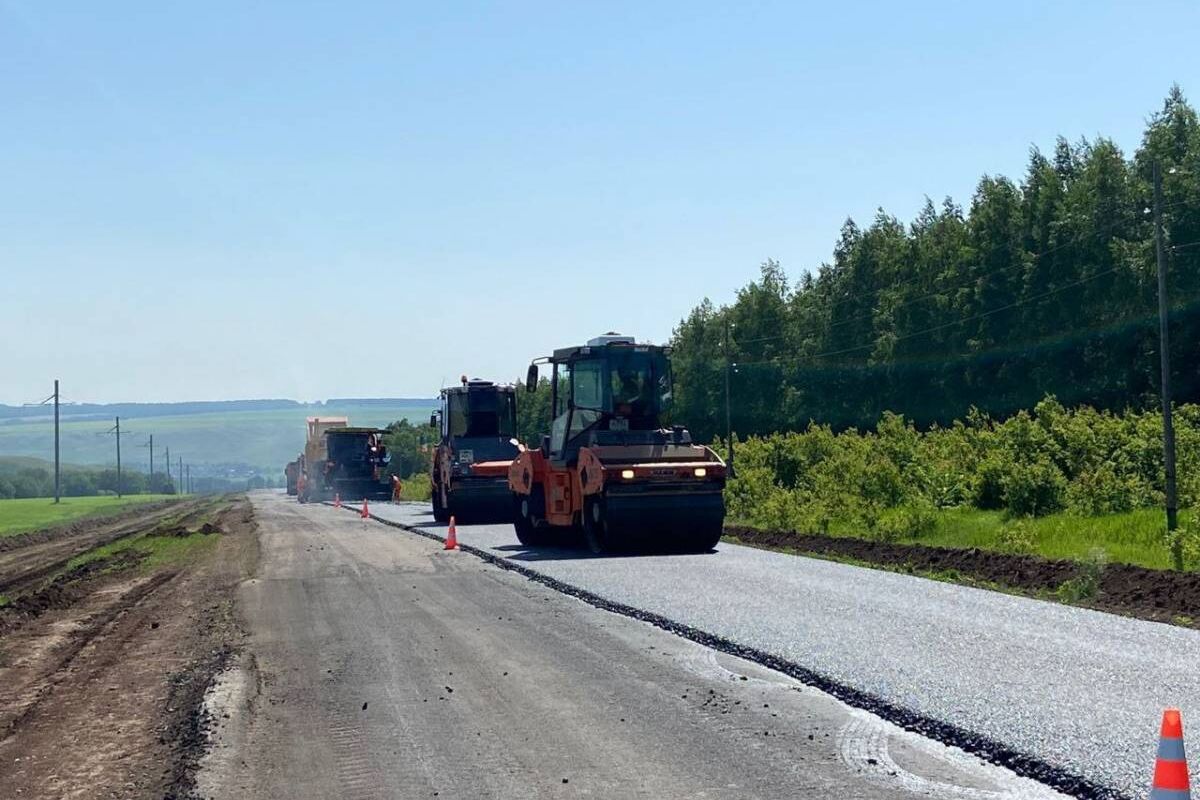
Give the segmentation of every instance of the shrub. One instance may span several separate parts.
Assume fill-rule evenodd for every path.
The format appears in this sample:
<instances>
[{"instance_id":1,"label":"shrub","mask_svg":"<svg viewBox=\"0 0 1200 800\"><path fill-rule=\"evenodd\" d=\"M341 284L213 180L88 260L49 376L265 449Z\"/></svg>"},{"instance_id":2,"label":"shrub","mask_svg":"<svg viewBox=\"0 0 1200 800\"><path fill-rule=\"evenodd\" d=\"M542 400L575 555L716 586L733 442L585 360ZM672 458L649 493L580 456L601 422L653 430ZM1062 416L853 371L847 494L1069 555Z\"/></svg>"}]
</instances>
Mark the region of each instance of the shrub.
<instances>
[{"instance_id":1,"label":"shrub","mask_svg":"<svg viewBox=\"0 0 1200 800\"><path fill-rule=\"evenodd\" d=\"M1032 523L1027 516L1010 521L999 530L998 541L999 547L1003 552L1015 554L1027 554L1035 551L1036 545Z\"/></svg>"},{"instance_id":2,"label":"shrub","mask_svg":"<svg viewBox=\"0 0 1200 800\"><path fill-rule=\"evenodd\" d=\"M1147 503L1156 494L1148 484L1134 475L1120 475L1112 463L1106 462L1097 468L1081 473L1066 489L1065 500L1067 507L1080 514L1097 515L1127 511Z\"/></svg>"},{"instance_id":3,"label":"shrub","mask_svg":"<svg viewBox=\"0 0 1200 800\"><path fill-rule=\"evenodd\" d=\"M1001 481L1003 487L1005 508L1011 514L1019 516L1039 516L1061 509L1067 482L1058 467L1046 460L1040 460L1026 465L1016 464L1007 465Z\"/></svg>"}]
</instances>

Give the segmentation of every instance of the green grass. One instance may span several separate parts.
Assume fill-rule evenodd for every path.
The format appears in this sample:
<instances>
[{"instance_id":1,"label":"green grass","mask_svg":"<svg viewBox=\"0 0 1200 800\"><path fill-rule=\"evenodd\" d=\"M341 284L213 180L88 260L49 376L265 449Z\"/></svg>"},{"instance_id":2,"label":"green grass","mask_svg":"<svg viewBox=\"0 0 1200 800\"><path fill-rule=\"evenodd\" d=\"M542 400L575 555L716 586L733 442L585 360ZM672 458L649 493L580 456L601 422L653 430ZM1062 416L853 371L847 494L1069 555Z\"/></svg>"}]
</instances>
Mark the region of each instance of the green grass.
<instances>
[{"instance_id":1,"label":"green grass","mask_svg":"<svg viewBox=\"0 0 1200 800\"><path fill-rule=\"evenodd\" d=\"M149 572L166 565L173 565L187 562L212 549L221 535L217 533L208 534L192 533L186 536L157 536L151 533L120 540L88 551L69 561L64 570L68 572L78 566L131 551L142 556L140 566L143 571Z\"/></svg>"},{"instance_id":2,"label":"green grass","mask_svg":"<svg viewBox=\"0 0 1200 800\"><path fill-rule=\"evenodd\" d=\"M409 501L427 501L431 500L432 490L430 476L426 473L415 473L408 478L403 480L401 495L402 499Z\"/></svg>"},{"instance_id":3,"label":"green grass","mask_svg":"<svg viewBox=\"0 0 1200 800\"><path fill-rule=\"evenodd\" d=\"M1078 516L1062 513L1027 520L1028 553L1052 559L1086 560L1097 550L1104 551L1108 561L1133 564L1156 569L1171 569L1171 555L1165 540L1165 513L1158 509L1140 509L1134 511L1095 517ZM937 512L934 529L926 535L901 537L894 541L942 547L967 548L1011 552L1002 535L1006 527L1014 524L1002 512L967 509L950 509ZM830 525L830 535L862 537L862 527L852 523L835 520ZM1187 524L1191 511L1180 511L1180 526Z\"/></svg>"},{"instance_id":4,"label":"green grass","mask_svg":"<svg viewBox=\"0 0 1200 800\"><path fill-rule=\"evenodd\" d=\"M56 505L51 498L0 499L0 537L12 535L60 523L68 522L87 517L101 517L119 512L133 505L173 498L173 495L131 495L120 498L107 496L61 498L62 502Z\"/></svg>"}]
</instances>

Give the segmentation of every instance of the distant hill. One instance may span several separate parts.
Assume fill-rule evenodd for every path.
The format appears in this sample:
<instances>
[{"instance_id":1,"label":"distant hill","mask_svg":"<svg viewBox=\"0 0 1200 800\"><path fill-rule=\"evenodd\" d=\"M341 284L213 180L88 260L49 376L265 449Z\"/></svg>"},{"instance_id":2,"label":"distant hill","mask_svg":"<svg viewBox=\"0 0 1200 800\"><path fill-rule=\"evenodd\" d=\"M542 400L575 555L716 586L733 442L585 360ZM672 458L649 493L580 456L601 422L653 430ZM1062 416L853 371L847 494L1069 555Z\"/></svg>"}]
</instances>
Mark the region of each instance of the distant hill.
<instances>
[{"instance_id":1,"label":"distant hill","mask_svg":"<svg viewBox=\"0 0 1200 800\"><path fill-rule=\"evenodd\" d=\"M60 405L60 418L112 418L116 416L131 419L146 417L174 416L210 413L310 409L310 415L330 413L325 409L332 406L347 408L362 406L403 408L407 407L426 408L437 401L423 398L340 398L307 403L284 399L271 399L161 403L117 403L109 404L75 403ZM53 405L35 405L13 406L0 404L0 425L10 420L26 420L44 417L52 419Z\"/></svg>"},{"instance_id":2,"label":"distant hill","mask_svg":"<svg viewBox=\"0 0 1200 800\"><path fill-rule=\"evenodd\" d=\"M185 403L140 403L64 405L60 407L61 451L63 463L87 465L115 464L115 437L106 434L116 416L122 417L122 461L127 468L147 471L149 461L148 436L154 435L156 470L161 471L166 446L170 448L173 465L180 456L193 466L194 474L276 474L303 449L306 416L347 416L352 424L381 427L403 418L416 422L427 419L437 400L409 398L346 398L305 404L288 400L252 400ZM0 406L0 457L30 457L44 460L53 458L52 408Z\"/></svg>"}]
</instances>

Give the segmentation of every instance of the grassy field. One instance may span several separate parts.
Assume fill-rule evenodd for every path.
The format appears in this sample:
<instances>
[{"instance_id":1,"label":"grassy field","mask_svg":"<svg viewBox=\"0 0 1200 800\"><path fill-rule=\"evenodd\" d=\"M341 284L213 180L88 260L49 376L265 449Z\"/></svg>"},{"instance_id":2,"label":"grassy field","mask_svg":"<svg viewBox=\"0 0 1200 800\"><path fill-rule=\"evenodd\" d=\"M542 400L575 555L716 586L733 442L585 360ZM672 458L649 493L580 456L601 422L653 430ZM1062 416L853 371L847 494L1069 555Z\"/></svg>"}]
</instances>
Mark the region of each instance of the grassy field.
<instances>
[{"instance_id":1,"label":"grassy field","mask_svg":"<svg viewBox=\"0 0 1200 800\"><path fill-rule=\"evenodd\" d=\"M405 417L414 422L427 421L433 405L426 406L410 405L359 405L308 407L136 417L122 417L124 463L130 468L147 471L149 456L144 444L151 433L155 437L156 469L162 470L163 447L170 447L173 461L178 453L191 464L242 464L282 474L283 466L304 448L306 416L347 416L352 425L382 427ZM114 437L101 435L114 425L112 419L65 420L61 426L61 456L66 463L97 465L115 463ZM0 423L0 455L52 458L53 424L43 419L32 420L14 419Z\"/></svg>"},{"instance_id":2,"label":"grassy field","mask_svg":"<svg viewBox=\"0 0 1200 800\"><path fill-rule=\"evenodd\" d=\"M169 495L134 495L121 498L113 497L80 497L62 498L62 503L55 505L52 498L0 499L0 536L5 536L86 517L101 516L113 514L136 504L173 498Z\"/></svg>"},{"instance_id":3,"label":"grassy field","mask_svg":"<svg viewBox=\"0 0 1200 800\"><path fill-rule=\"evenodd\" d=\"M1158 509L1142 509L1123 513L1092 517L1062 513L1018 521L1006 519L1002 512L967 509L951 509L937 512L933 531L920 536L902 536L893 540L901 543L1025 553L1056 559L1088 560L1096 550L1103 551L1108 561L1134 564L1157 569L1169 569L1171 564L1170 552L1165 540L1165 513ZM862 527L834 520L829 529L830 535L863 537ZM1180 511L1180 526L1186 526L1191 519L1191 511Z\"/></svg>"}]
</instances>

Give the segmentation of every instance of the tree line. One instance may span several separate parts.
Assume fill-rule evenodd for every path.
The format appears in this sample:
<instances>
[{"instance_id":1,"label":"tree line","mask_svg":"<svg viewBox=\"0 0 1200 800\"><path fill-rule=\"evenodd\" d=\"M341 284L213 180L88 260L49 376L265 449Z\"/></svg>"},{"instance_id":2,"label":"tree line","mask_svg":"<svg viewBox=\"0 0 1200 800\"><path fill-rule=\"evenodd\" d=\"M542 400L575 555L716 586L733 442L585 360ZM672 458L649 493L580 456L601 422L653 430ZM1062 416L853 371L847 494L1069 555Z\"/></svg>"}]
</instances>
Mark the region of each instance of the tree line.
<instances>
[{"instance_id":1,"label":"tree line","mask_svg":"<svg viewBox=\"0 0 1200 800\"><path fill-rule=\"evenodd\" d=\"M1137 151L1129 159L1111 139L1057 141L1051 154L1033 147L1023 180L983 176L967 209L947 199L939 206L928 200L917 218L907 225L881 209L865 228L847 219L829 262L792 283L778 261L762 263L760 277L740 290L731 305L718 307L706 298L674 329L675 415L704 440L724 433L724 372L729 364L733 431L741 436L804 429L810 421L842 428L872 429L886 410L900 413L923 428L964 417L972 407L1001 419L1053 393L1067 406L1085 403L1101 408L1148 407L1157 402L1159 377L1156 264L1152 209L1152 164L1160 164L1170 292L1174 393L1177 401L1200 401L1200 302L1200 121L1177 86L1149 121Z\"/></svg>"}]
</instances>

